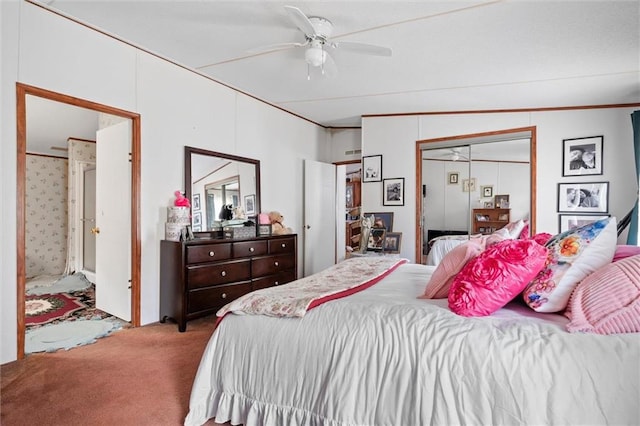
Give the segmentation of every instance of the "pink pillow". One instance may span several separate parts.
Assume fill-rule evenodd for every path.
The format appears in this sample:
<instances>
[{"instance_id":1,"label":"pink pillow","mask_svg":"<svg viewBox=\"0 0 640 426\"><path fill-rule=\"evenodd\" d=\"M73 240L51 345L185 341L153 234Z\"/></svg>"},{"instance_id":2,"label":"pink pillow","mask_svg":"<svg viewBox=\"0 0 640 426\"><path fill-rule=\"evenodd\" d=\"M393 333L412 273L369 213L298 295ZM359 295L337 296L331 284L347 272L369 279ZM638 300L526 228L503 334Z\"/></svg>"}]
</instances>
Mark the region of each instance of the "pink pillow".
<instances>
[{"instance_id":1,"label":"pink pillow","mask_svg":"<svg viewBox=\"0 0 640 426\"><path fill-rule=\"evenodd\" d=\"M476 238L459 245L454 248L446 254L433 273L425 289L424 295L418 297L424 299L434 299L447 298L450 286L455 276L466 264L471 259L475 257L484 250L484 239Z\"/></svg>"},{"instance_id":2,"label":"pink pillow","mask_svg":"<svg viewBox=\"0 0 640 426\"><path fill-rule=\"evenodd\" d=\"M501 308L519 294L544 266L548 253L548 249L529 239L525 240L506 240L488 248L482 253L470 261L466 265L454 279L449 292L448 299L449 308L454 312L463 316L482 316L489 315Z\"/></svg>"},{"instance_id":3,"label":"pink pillow","mask_svg":"<svg viewBox=\"0 0 640 426\"><path fill-rule=\"evenodd\" d=\"M628 245L617 245L612 262L615 262L622 259L639 254L640 254L640 246Z\"/></svg>"},{"instance_id":4,"label":"pink pillow","mask_svg":"<svg viewBox=\"0 0 640 426\"><path fill-rule=\"evenodd\" d=\"M530 229L528 220L524 220L524 224L525 224L518 238L523 239L529 238L529 229Z\"/></svg>"},{"instance_id":5,"label":"pink pillow","mask_svg":"<svg viewBox=\"0 0 640 426\"><path fill-rule=\"evenodd\" d=\"M640 255L635 255L607 265L599 269L588 276L578 285L572 294L565 314L571 320L566 329L571 332L588 332L600 334L606 334L640 332Z\"/></svg>"},{"instance_id":6,"label":"pink pillow","mask_svg":"<svg viewBox=\"0 0 640 426\"><path fill-rule=\"evenodd\" d=\"M534 235L531 239L535 241L541 245L545 245L552 237L552 234L542 232L544 233L538 233Z\"/></svg>"}]
</instances>

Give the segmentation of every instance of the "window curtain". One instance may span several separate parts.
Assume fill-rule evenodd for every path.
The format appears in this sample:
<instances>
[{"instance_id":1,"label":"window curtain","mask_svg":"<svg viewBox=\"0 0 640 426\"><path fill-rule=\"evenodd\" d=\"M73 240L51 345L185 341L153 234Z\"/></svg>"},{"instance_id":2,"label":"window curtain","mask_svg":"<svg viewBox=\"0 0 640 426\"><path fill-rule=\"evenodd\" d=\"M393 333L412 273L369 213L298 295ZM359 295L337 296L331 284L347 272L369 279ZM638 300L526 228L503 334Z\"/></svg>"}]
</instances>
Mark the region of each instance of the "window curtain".
<instances>
[{"instance_id":1,"label":"window curtain","mask_svg":"<svg viewBox=\"0 0 640 426\"><path fill-rule=\"evenodd\" d=\"M635 157L636 173L638 177L638 184L640 187L640 110L632 112L631 116L633 131L633 140ZM637 195L631 218L627 240L627 244L632 245L638 245L638 237L639 215L640 213L638 203L639 199Z\"/></svg>"},{"instance_id":2,"label":"window curtain","mask_svg":"<svg viewBox=\"0 0 640 426\"><path fill-rule=\"evenodd\" d=\"M96 158L96 143L72 139L68 139L68 210L67 243L67 257L65 266L64 275L74 274L77 263L76 255L77 239L81 237L79 234L83 230L77 228L79 210L77 206L78 190L79 192L78 184L80 177L83 172L82 165L89 163L95 164Z\"/></svg>"}]
</instances>

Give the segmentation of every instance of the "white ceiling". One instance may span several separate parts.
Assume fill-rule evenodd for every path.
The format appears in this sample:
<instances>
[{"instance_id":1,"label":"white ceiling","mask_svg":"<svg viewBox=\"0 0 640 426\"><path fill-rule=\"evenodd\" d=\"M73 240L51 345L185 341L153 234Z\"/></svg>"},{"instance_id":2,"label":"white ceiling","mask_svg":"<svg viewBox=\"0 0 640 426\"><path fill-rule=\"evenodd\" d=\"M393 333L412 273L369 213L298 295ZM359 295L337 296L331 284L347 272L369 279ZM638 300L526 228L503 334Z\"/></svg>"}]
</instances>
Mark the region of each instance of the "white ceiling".
<instances>
[{"instance_id":1,"label":"white ceiling","mask_svg":"<svg viewBox=\"0 0 640 426\"><path fill-rule=\"evenodd\" d=\"M640 102L640 1L605 0L601 1L364 1L264 1L170 0L158 1L50 0L43 2L32 0L212 78L324 126L333 127L360 126L361 115L613 104ZM292 48L260 54L247 53L253 48L277 43L303 42L305 38L288 17L284 5L294 5L307 14L325 17L334 23L333 40L358 42L389 47L394 51L391 57L368 56L339 49L328 49L338 68L337 76L328 77L313 73L308 81L303 48Z\"/></svg>"}]
</instances>

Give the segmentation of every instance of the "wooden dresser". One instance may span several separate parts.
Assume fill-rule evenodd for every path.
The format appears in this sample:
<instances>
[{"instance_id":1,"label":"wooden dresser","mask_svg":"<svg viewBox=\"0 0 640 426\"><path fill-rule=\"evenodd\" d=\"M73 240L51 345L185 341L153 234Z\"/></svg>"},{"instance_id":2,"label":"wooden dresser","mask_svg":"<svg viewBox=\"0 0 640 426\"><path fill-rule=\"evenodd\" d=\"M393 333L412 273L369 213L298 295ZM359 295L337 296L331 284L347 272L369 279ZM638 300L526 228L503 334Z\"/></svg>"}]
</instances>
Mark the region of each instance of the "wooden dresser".
<instances>
[{"instance_id":1,"label":"wooden dresser","mask_svg":"<svg viewBox=\"0 0 640 426\"><path fill-rule=\"evenodd\" d=\"M204 239L185 242L161 240L160 299L160 321L164 322L170 317L178 323L178 331L185 332L187 321L214 313L227 303L251 291L293 281L297 278L297 235L289 235L260 237L245 239Z\"/></svg>"},{"instance_id":2,"label":"wooden dresser","mask_svg":"<svg viewBox=\"0 0 640 426\"><path fill-rule=\"evenodd\" d=\"M503 227L509 223L510 219L510 209L492 208L486 208L482 209L473 209L472 217L473 227L473 234L490 234Z\"/></svg>"}]
</instances>

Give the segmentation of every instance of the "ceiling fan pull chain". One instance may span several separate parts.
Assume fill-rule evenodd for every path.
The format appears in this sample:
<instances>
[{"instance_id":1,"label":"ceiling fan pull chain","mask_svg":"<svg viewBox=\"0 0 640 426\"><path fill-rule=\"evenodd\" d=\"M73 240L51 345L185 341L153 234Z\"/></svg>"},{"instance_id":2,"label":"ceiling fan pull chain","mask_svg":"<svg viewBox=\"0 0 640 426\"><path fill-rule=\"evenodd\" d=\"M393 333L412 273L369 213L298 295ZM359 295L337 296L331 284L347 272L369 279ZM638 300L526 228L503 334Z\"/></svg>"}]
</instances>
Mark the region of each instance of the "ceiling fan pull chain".
<instances>
[{"instance_id":1,"label":"ceiling fan pull chain","mask_svg":"<svg viewBox=\"0 0 640 426\"><path fill-rule=\"evenodd\" d=\"M307 79L309 82L310 78L310 66L308 62L307 64Z\"/></svg>"}]
</instances>

